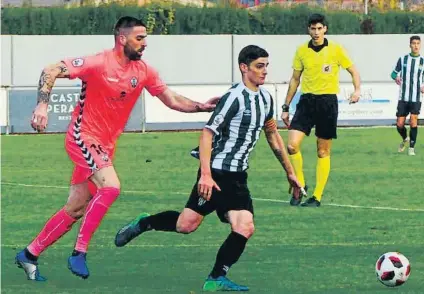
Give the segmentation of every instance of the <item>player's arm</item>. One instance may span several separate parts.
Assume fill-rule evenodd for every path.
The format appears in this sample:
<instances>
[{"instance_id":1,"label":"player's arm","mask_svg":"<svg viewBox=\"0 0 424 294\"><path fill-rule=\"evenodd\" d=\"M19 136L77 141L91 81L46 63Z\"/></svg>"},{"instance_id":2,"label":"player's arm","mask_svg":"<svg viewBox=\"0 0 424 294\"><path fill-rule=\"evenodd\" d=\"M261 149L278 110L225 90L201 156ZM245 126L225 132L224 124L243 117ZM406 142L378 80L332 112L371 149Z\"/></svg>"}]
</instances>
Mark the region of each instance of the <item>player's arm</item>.
<instances>
[{"instance_id":1,"label":"player's arm","mask_svg":"<svg viewBox=\"0 0 424 294\"><path fill-rule=\"evenodd\" d=\"M209 200L212 194L214 188L220 191L219 187L213 179L211 172L211 157L213 136L221 133L222 128L226 127L234 116L238 113L240 106L237 97L230 97L232 93L226 93L219 101L213 113L203 129L202 133L200 137L199 148L200 164L201 176L198 183L198 194L206 200Z\"/></svg>"},{"instance_id":2,"label":"player's arm","mask_svg":"<svg viewBox=\"0 0 424 294\"><path fill-rule=\"evenodd\" d=\"M191 113L198 112L208 112L213 111L219 99L219 97L212 98L207 101L208 102L202 103L194 101L175 92L168 88L166 88L161 94L156 95L166 106L174 110L181 112Z\"/></svg>"},{"instance_id":3,"label":"player's arm","mask_svg":"<svg viewBox=\"0 0 424 294\"><path fill-rule=\"evenodd\" d=\"M292 166L283 140L277 129L277 124L274 118L267 120L264 127L265 135L268 143L276 158L277 158L287 174L287 178L290 185L294 190L294 194L297 198L299 195L301 186L296 177L293 166Z\"/></svg>"},{"instance_id":4,"label":"player's arm","mask_svg":"<svg viewBox=\"0 0 424 294\"><path fill-rule=\"evenodd\" d=\"M391 74L391 78L396 82L396 84L400 85L402 80L399 74L401 71L402 67L402 63L401 58L399 58L395 67Z\"/></svg>"},{"instance_id":5,"label":"player's arm","mask_svg":"<svg viewBox=\"0 0 424 294\"><path fill-rule=\"evenodd\" d=\"M33 129L40 132L44 131L47 125L48 119L47 114L47 110L48 104L50 100L50 95L53 87L57 78L69 78L70 76L67 66L62 62L57 63L44 68L40 76L38 84L37 97L37 105L33 113L31 121L31 125Z\"/></svg>"},{"instance_id":6,"label":"player's arm","mask_svg":"<svg viewBox=\"0 0 424 294\"><path fill-rule=\"evenodd\" d=\"M288 175L289 174L294 174L294 170L289 159L288 154L286 150L284 142L282 138L278 132L276 120L274 119L269 119L265 124L264 129L267 141L271 149L278 160Z\"/></svg>"},{"instance_id":7,"label":"player's arm","mask_svg":"<svg viewBox=\"0 0 424 294\"><path fill-rule=\"evenodd\" d=\"M198 194L206 200L209 201L212 194L214 188L221 192L220 188L217 184L212 177L210 163L211 162L212 144L214 132L210 129L204 128L201 133L199 146L200 160L200 167L201 175L198 184Z\"/></svg>"},{"instance_id":8,"label":"player's arm","mask_svg":"<svg viewBox=\"0 0 424 294\"><path fill-rule=\"evenodd\" d=\"M212 149L213 133L213 131L207 128L203 128L200 138L199 147L200 164L201 174L203 176L207 176L211 177L211 170L210 165Z\"/></svg>"},{"instance_id":9,"label":"player's arm","mask_svg":"<svg viewBox=\"0 0 424 294\"><path fill-rule=\"evenodd\" d=\"M55 82L57 78L69 78L70 76L67 66L62 62L57 63L44 68L40 76L38 87L37 103L42 103L47 104L50 100L50 95Z\"/></svg>"}]
</instances>

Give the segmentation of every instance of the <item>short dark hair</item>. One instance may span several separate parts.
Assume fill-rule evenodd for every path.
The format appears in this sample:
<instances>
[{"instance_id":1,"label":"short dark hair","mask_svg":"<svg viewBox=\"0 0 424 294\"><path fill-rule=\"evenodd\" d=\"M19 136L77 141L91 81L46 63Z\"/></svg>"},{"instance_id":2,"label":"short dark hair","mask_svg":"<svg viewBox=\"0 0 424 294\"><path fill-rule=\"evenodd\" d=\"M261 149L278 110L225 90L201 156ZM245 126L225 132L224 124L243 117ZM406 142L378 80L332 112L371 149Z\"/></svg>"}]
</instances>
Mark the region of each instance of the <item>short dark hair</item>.
<instances>
[{"instance_id":1,"label":"short dark hair","mask_svg":"<svg viewBox=\"0 0 424 294\"><path fill-rule=\"evenodd\" d=\"M411 45L412 41L416 40L421 41L420 36L416 35L414 35L410 37L410 43Z\"/></svg>"},{"instance_id":2,"label":"short dark hair","mask_svg":"<svg viewBox=\"0 0 424 294\"><path fill-rule=\"evenodd\" d=\"M269 55L267 51L266 50L255 45L248 45L241 50L238 57L238 63L239 65L243 63L249 66L251 62L259 58L264 57L268 57Z\"/></svg>"},{"instance_id":3,"label":"short dark hair","mask_svg":"<svg viewBox=\"0 0 424 294\"><path fill-rule=\"evenodd\" d=\"M316 13L311 15L310 16L308 20L308 27L312 26L310 25L316 25L314 24L320 23L324 26L328 26L328 24L324 15Z\"/></svg>"},{"instance_id":4,"label":"short dark hair","mask_svg":"<svg viewBox=\"0 0 424 294\"><path fill-rule=\"evenodd\" d=\"M146 27L146 26L142 20L129 16L124 16L120 18L119 18L114 27L114 34L115 38L120 35L120 30L126 28L132 28L136 26L141 26Z\"/></svg>"}]
</instances>

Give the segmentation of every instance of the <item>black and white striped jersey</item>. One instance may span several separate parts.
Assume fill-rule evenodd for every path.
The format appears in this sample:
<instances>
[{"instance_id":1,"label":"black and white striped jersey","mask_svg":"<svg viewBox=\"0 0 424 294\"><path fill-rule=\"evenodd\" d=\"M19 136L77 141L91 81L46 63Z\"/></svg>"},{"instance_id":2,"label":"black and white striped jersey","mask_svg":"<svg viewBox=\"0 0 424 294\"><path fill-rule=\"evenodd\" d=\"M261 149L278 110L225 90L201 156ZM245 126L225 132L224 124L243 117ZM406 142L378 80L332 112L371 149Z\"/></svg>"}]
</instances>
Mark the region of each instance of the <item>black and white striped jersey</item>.
<instances>
[{"instance_id":1,"label":"black and white striped jersey","mask_svg":"<svg viewBox=\"0 0 424 294\"><path fill-rule=\"evenodd\" d=\"M273 118L274 114L272 97L268 91L262 87L256 92L249 89L241 82L231 87L227 93L222 97L210 119L205 127L211 130L215 133L212 146L211 167L216 169L234 172L238 172L245 171L248 167L249 156L258 141L260 134L265 122Z\"/></svg>"},{"instance_id":2,"label":"black and white striped jersey","mask_svg":"<svg viewBox=\"0 0 424 294\"><path fill-rule=\"evenodd\" d=\"M399 92L399 100L409 102L421 102L421 88L424 84L424 57L419 55L420 56L413 56L409 54L398 59L394 72L401 77L402 81Z\"/></svg>"}]
</instances>

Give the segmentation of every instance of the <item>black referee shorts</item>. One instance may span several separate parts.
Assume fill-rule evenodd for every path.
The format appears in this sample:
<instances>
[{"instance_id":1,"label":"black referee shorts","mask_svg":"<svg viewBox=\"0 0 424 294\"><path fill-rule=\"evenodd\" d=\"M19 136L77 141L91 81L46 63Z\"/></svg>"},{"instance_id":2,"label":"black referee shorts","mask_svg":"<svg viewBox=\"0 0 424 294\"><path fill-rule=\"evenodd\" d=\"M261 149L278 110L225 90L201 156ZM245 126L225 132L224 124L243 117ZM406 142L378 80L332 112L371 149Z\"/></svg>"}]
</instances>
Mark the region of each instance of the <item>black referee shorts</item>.
<instances>
[{"instance_id":1,"label":"black referee shorts","mask_svg":"<svg viewBox=\"0 0 424 294\"><path fill-rule=\"evenodd\" d=\"M398 101L396 116L399 117L405 117L409 115L409 114L418 115L420 114L421 104L421 102L414 102L402 101Z\"/></svg>"},{"instance_id":2,"label":"black referee shorts","mask_svg":"<svg viewBox=\"0 0 424 294\"><path fill-rule=\"evenodd\" d=\"M211 170L213 179L221 189L221 191L213 190L211 198L209 201L204 200L201 196L198 195L197 188L198 182L200 178L200 169L199 169L196 182L194 185L190 196L185 207L191 209L204 216L216 211L217 214L221 222L228 223L227 217L226 215L229 210L249 210L253 215L253 204L247 184L247 172L231 172L214 169Z\"/></svg>"},{"instance_id":3,"label":"black referee shorts","mask_svg":"<svg viewBox=\"0 0 424 294\"><path fill-rule=\"evenodd\" d=\"M315 134L318 138L325 139L336 139L337 137L338 102L336 94L325 94L321 95L307 94L302 94L296 107L296 111L290 125L289 129L301 131L302 132L309 136L312 128L315 126Z\"/></svg>"}]
</instances>

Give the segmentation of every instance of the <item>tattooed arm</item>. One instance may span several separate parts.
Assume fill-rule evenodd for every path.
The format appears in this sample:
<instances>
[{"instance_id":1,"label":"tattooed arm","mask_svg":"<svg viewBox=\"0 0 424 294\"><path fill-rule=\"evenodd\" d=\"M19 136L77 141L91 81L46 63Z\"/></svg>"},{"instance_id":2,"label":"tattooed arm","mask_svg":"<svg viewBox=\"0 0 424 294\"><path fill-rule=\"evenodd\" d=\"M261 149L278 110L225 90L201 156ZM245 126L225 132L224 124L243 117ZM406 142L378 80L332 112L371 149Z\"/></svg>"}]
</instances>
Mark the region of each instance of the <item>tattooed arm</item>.
<instances>
[{"instance_id":1,"label":"tattooed arm","mask_svg":"<svg viewBox=\"0 0 424 294\"><path fill-rule=\"evenodd\" d=\"M47 111L48 104L50 100L50 95L56 79L59 78L69 78L70 76L69 72L66 66L63 62L59 62L59 63L46 67L42 72L40 76L38 89L37 96L37 105L33 113L31 121L31 125L33 129L39 132L43 132L47 125L48 120Z\"/></svg>"},{"instance_id":2,"label":"tattooed arm","mask_svg":"<svg viewBox=\"0 0 424 294\"><path fill-rule=\"evenodd\" d=\"M293 167L291 164L284 142L277 129L277 122L273 119L269 119L265 124L264 128L266 136L268 143L274 154L279 161L283 167L287 175L287 179L291 188L293 188L293 194L298 198L301 192L300 189L301 187L295 175Z\"/></svg>"},{"instance_id":3,"label":"tattooed arm","mask_svg":"<svg viewBox=\"0 0 424 294\"><path fill-rule=\"evenodd\" d=\"M55 82L56 78L68 78L70 77L68 69L63 62L59 62L59 63L46 67L42 72L40 76L39 82L38 91L37 103L43 102L44 103L48 103L50 99L50 94Z\"/></svg>"},{"instance_id":4,"label":"tattooed arm","mask_svg":"<svg viewBox=\"0 0 424 294\"><path fill-rule=\"evenodd\" d=\"M288 175L295 172L290 162L283 139L278 132L277 127L276 120L272 119L267 121L264 128L267 140L270 147L281 164Z\"/></svg>"}]
</instances>

